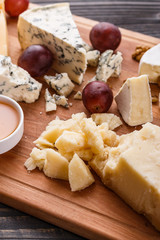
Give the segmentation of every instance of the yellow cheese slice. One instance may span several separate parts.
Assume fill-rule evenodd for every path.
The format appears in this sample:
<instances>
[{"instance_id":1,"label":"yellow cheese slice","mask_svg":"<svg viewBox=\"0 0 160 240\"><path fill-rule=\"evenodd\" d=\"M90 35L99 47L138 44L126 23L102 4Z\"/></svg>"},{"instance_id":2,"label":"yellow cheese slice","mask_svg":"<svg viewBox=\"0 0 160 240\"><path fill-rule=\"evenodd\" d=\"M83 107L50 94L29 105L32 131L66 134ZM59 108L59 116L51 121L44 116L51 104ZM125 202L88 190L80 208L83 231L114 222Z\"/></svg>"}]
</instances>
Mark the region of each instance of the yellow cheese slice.
<instances>
[{"instance_id":1,"label":"yellow cheese slice","mask_svg":"<svg viewBox=\"0 0 160 240\"><path fill-rule=\"evenodd\" d=\"M7 28L5 15L4 4L4 0L0 0L0 27L1 25L0 29L1 27L0 43L0 54L3 55L7 56L8 54L8 45L7 40L8 42L7 38L8 34L7 36Z\"/></svg>"}]
</instances>

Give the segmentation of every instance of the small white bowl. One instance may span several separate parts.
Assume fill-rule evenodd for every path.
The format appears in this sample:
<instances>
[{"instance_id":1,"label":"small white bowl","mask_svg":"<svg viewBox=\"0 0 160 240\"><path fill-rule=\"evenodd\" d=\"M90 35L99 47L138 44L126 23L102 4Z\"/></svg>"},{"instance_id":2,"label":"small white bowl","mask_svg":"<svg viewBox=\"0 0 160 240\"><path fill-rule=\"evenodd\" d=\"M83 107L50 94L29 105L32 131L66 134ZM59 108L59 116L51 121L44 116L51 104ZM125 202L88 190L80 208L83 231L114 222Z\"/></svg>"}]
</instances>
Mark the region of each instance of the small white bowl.
<instances>
[{"instance_id":1,"label":"small white bowl","mask_svg":"<svg viewBox=\"0 0 160 240\"><path fill-rule=\"evenodd\" d=\"M0 154L4 153L8 151L14 147L14 146L18 144L18 143L21 139L23 135L24 129L24 116L23 111L19 104L14 100L6 96L2 95L0 95L0 101L1 103L5 103L15 108L16 110L19 115L19 123L16 129L10 135L5 138L1 140L0 141Z\"/></svg>"}]
</instances>

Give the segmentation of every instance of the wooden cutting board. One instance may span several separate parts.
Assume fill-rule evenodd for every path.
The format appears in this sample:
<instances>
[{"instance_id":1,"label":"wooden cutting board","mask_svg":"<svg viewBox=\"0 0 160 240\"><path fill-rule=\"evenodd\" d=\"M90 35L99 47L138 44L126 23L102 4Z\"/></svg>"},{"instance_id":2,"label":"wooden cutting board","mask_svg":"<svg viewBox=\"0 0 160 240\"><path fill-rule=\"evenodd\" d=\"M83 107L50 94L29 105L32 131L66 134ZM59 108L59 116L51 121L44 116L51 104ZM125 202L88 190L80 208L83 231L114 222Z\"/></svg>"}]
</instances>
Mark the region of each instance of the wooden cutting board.
<instances>
[{"instance_id":1,"label":"wooden cutting board","mask_svg":"<svg viewBox=\"0 0 160 240\"><path fill-rule=\"evenodd\" d=\"M88 80L94 76L96 68L89 68L84 76L85 81L82 86L76 86L75 90L69 98L69 102L74 104L69 110L59 107L56 113L45 114L45 110L44 91L47 86L44 82L42 91L39 100L32 104L20 103L23 109L25 118L25 129L23 137L19 144L13 149L7 153L0 155L0 201L3 203L61 227L65 229L90 239L96 239L141 240L156 240L160 239L160 234L145 218L134 211L122 200L114 193L105 187L97 176L95 176L96 182L90 187L80 192L74 193L70 191L69 183L65 181L48 179L40 170L35 170L30 173L26 171L24 164L34 146L33 141L37 139L48 123L57 116L63 119L69 119L72 113L86 111L83 106L81 101L73 100L73 96L77 90L81 90ZM159 43L159 39L122 29L121 30L123 36L121 44L118 50L122 52L123 56L122 71L120 78L113 78L108 81L113 90L114 94L118 91L124 80L129 77L137 76L138 63L131 59L131 55L137 45L145 45L152 46ZM17 36L17 28L16 30L17 19L8 18L9 44L9 54L15 64L21 51ZM94 21L74 16L75 21L84 40L89 43L89 32L92 26L97 23ZM160 126L160 117L158 103L153 105L153 112L154 118L153 123ZM139 128L132 128L123 123L123 126L118 128L116 132L120 134L129 132ZM119 115L115 102L114 102L109 112ZM158 86L151 86L153 95L158 94L159 90ZM43 78L39 80L43 83Z\"/></svg>"}]
</instances>

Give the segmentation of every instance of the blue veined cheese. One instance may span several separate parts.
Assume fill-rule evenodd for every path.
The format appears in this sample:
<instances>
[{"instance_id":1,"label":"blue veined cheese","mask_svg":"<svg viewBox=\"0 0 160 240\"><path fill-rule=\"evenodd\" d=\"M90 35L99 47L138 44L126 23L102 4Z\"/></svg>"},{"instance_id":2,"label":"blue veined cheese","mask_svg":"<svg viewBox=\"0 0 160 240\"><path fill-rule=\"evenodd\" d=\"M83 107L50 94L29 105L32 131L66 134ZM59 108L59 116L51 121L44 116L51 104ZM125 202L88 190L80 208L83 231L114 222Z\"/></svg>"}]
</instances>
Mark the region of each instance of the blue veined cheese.
<instances>
[{"instance_id":1,"label":"blue veined cheese","mask_svg":"<svg viewBox=\"0 0 160 240\"><path fill-rule=\"evenodd\" d=\"M111 76L111 77L115 77L115 78L120 76L121 72L121 63L115 70Z\"/></svg>"},{"instance_id":2,"label":"blue veined cheese","mask_svg":"<svg viewBox=\"0 0 160 240\"><path fill-rule=\"evenodd\" d=\"M78 90L74 96L74 99L78 100L82 100L82 93L79 91Z\"/></svg>"},{"instance_id":3,"label":"blue veined cheese","mask_svg":"<svg viewBox=\"0 0 160 240\"><path fill-rule=\"evenodd\" d=\"M24 49L29 46L33 44L44 44L52 51L54 55L54 60L53 67L58 73L66 72L72 80L79 84L81 84L87 65L86 55L86 51L83 46L83 41L81 38L78 30L75 23L72 18L68 3L60 3L36 8L26 11L19 16L18 23L18 33L19 41L21 45L22 49Z\"/></svg>"},{"instance_id":4,"label":"blue veined cheese","mask_svg":"<svg viewBox=\"0 0 160 240\"><path fill-rule=\"evenodd\" d=\"M83 46L86 51L87 52L93 50L93 47L89 45L89 44L84 41L83 42Z\"/></svg>"},{"instance_id":5,"label":"blue veined cheese","mask_svg":"<svg viewBox=\"0 0 160 240\"><path fill-rule=\"evenodd\" d=\"M47 88L45 91L46 108L46 112L48 112L53 111L57 109L57 106L54 99L51 95L49 91L48 90Z\"/></svg>"},{"instance_id":6,"label":"blue veined cheese","mask_svg":"<svg viewBox=\"0 0 160 240\"><path fill-rule=\"evenodd\" d=\"M38 99L42 86L43 85L31 77L29 73L20 67L19 67L11 62L11 58L6 56L0 55L0 94L5 95L12 98L17 101L23 101L27 103L31 103Z\"/></svg>"},{"instance_id":7,"label":"blue veined cheese","mask_svg":"<svg viewBox=\"0 0 160 240\"><path fill-rule=\"evenodd\" d=\"M97 80L107 82L108 78L110 78L114 73L119 76L120 75L121 67L120 68L121 64L122 60L123 60L122 55L120 52L113 54L113 50L106 50L105 52L101 54L99 61L97 70L96 71L96 75L95 80Z\"/></svg>"},{"instance_id":8,"label":"blue veined cheese","mask_svg":"<svg viewBox=\"0 0 160 240\"><path fill-rule=\"evenodd\" d=\"M61 96L54 94L53 93L53 97L54 99L56 104L64 107L65 108L69 108L68 100L65 96Z\"/></svg>"},{"instance_id":9,"label":"blue veined cheese","mask_svg":"<svg viewBox=\"0 0 160 240\"><path fill-rule=\"evenodd\" d=\"M47 83L60 95L64 95L66 97L73 91L74 85L68 76L68 74L66 73L60 73L62 74L57 74L54 76L49 76L45 75L44 78Z\"/></svg>"},{"instance_id":10,"label":"blue veined cheese","mask_svg":"<svg viewBox=\"0 0 160 240\"><path fill-rule=\"evenodd\" d=\"M96 50L91 50L89 51L88 51L86 55L87 57L87 62L88 66L95 67L97 67L100 55L100 51Z\"/></svg>"}]
</instances>

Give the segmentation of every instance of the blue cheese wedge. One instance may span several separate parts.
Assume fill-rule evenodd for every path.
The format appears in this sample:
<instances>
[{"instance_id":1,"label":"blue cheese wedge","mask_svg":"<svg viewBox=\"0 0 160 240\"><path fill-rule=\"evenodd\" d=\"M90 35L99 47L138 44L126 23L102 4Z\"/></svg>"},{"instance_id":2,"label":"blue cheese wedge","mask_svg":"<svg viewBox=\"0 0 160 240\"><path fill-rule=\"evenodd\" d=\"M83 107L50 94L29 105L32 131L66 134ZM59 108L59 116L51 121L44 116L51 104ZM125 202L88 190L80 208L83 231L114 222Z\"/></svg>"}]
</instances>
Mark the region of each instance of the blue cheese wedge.
<instances>
[{"instance_id":1,"label":"blue cheese wedge","mask_svg":"<svg viewBox=\"0 0 160 240\"><path fill-rule=\"evenodd\" d=\"M101 54L99 61L97 70L96 71L96 80L101 81L107 82L108 78L110 78L112 75L115 76L116 75L119 76L120 74L121 67L120 66L123 59L122 56L123 55L119 52L113 54L113 50L106 50L105 52ZM115 75L114 75L113 74L115 73Z\"/></svg>"},{"instance_id":2,"label":"blue cheese wedge","mask_svg":"<svg viewBox=\"0 0 160 240\"><path fill-rule=\"evenodd\" d=\"M152 99L151 94L148 77L147 75L142 75L138 77L136 77L128 78L119 91L115 97L115 100L117 104L118 109L122 116L124 120L128 125L133 126L139 125L148 122L152 122L153 118L152 113Z\"/></svg>"},{"instance_id":3,"label":"blue cheese wedge","mask_svg":"<svg viewBox=\"0 0 160 240\"><path fill-rule=\"evenodd\" d=\"M57 108L57 106L55 102L55 99L53 98L47 88L45 91L46 108L46 112L55 111Z\"/></svg>"},{"instance_id":4,"label":"blue cheese wedge","mask_svg":"<svg viewBox=\"0 0 160 240\"><path fill-rule=\"evenodd\" d=\"M73 91L74 85L68 76L68 74L66 73L62 73L60 74L56 74L56 76L49 76L45 75L44 78L47 83L60 95L64 95L66 97Z\"/></svg>"},{"instance_id":5,"label":"blue cheese wedge","mask_svg":"<svg viewBox=\"0 0 160 240\"><path fill-rule=\"evenodd\" d=\"M54 99L56 104L61 106L65 108L69 108L68 100L65 96L61 96L54 94L53 93L53 97Z\"/></svg>"},{"instance_id":6,"label":"blue cheese wedge","mask_svg":"<svg viewBox=\"0 0 160 240\"><path fill-rule=\"evenodd\" d=\"M28 10L23 13L19 16L18 25L18 33L19 41L21 45L22 49L24 49L29 46L33 44L43 44L47 46L51 51L54 55L54 60L53 67L58 73L66 72L72 80L81 85L83 79L83 75L85 72L87 65L86 55L86 51L83 46L83 41L80 36L79 32L74 21L73 21L71 12L68 3L60 3L58 4L49 5Z\"/></svg>"},{"instance_id":7,"label":"blue cheese wedge","mask_svg":"<svg viewBox=\"0 0 160 240\"><path fill-rule=\"evenodd\" d=\"M87 62L88 66L95 67L97 67L100 55L100 51L96 50L91 50L93 51L88 51L86 55L87 55Z\"/></svg>"},{"instance_id":8,"label":"blue cheese wedge","mask_svg":"<svg viewBox=\"0 0 160 240\"><path fill-rule=\"evenodd\" d=\"M17 101L23 101L27 103L31 103L36 101L39 97L40 92L43 85L31 77L29 73L20 67L19 67L11 62L11 58L6 56L0 55L0 94L5 95L12 98Z\"/></svg>"}]
</instances>

